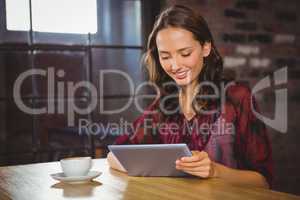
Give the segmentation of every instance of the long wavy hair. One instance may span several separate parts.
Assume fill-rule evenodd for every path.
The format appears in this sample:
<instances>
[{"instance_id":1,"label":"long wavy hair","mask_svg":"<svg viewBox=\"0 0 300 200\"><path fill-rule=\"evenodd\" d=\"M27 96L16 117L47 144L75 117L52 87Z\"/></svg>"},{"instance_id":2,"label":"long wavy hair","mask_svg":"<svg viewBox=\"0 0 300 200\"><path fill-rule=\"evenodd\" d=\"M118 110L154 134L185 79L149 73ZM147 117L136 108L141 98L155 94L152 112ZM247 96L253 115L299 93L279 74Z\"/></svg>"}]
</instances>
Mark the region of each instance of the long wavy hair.
<instances>
[{"instance_id":1,"label":"long wavy hair","mask_svg":"<svg viewBox=\"0 0 300 200\"><path fill-rule=\"evenodd\" d=\"M170 27L181 28L191 32L196 40L202 45L207 42L211 43L211 50L209 55L204 58L202 71L200 73L198 77L199 83L203 81L209 81L213 83L219 88L222 79L223 67L223 61L215 46L212 35L205 20L199 13L188 7L181 5L175 5L162 11L156 20L152 31L149 36L147 46L147 50L144 56L144 63L148 72L149 81L157 85L161 91L161 98L169 95L178 96L178 87L173 87L176 85L174 80L165 72L160 63L156 41L157 34L161 30ZM194 98L193 103L193 107L196 113L199 114L199 108L208 108L213 102L209 100ZM179 106L179 98L169 98L168 101L164 101L164 110L178 110ZM201 87L201 88L196 96L203 94L212 94L211 87ZM174 116L177 112L169 114L161 110L161 113L166 117ZM164 84L167 83L172 83L173 82L174 84Z\"/></svg>"}]
</instances>

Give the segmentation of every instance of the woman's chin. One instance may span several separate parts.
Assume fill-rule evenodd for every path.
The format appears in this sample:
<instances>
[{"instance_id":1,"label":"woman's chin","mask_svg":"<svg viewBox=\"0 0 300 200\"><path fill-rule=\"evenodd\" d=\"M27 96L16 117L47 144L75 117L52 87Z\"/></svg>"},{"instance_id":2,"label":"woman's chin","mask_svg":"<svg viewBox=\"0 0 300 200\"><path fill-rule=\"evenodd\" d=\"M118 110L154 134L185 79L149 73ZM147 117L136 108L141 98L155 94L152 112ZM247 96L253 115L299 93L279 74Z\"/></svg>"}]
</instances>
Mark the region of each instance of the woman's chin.
<instances>
[{"instance_id":1,"label":"woman's chin","mask_svg":"<svg viewBox=\"0 0 300 200\"><path fill-rule=\"evenodd\" d=\"M186 79L176 79L175 81L177 85L182 87L190 84L192 82Z\"/></svg>"}]
</instances>

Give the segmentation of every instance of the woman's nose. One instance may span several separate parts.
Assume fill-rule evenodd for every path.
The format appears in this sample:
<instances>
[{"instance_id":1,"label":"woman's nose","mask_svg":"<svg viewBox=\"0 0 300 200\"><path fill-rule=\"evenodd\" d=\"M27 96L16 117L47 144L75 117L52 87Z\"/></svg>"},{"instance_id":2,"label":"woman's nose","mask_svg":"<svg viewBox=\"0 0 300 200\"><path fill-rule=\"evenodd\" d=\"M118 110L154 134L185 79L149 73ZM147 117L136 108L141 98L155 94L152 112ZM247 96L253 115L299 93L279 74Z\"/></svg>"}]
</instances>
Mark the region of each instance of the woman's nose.
<instances>
[{"instance_id":1,"label":"woman's nose","mask_svg":"<svg viewBox=\"0 0 300 200\"><path fill-rule=\"evenodd\" d=\"M179 69L179 63L177 59L175 58L171 60L171 68L174 72L175 71Z\"/></svg>"}]
</instances>

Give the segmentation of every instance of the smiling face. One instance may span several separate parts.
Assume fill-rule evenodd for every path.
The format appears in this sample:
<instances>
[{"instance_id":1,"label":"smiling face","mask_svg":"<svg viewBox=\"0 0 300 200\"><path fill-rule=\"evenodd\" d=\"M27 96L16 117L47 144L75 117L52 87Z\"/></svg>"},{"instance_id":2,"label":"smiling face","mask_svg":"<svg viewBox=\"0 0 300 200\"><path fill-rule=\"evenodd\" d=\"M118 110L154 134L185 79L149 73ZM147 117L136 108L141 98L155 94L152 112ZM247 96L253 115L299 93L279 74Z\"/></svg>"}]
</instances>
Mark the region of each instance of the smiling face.
<instances>
[{"instance_id":1,"label":"smiling face","mask_svg":"<svg viewBox=\"0 0 300 200\"><path fill-rule=\"evenodd\" d=\"M169 27L159 31L156 38L156 43L159 55L160 63L166 73L180 86L187 86L191 84L197 84L198 77L203 67L203 58L209 55L211 47L211 43L205 43L202 45L193 37L193 33L181 28Z\"/></svg>"}]
</instances>

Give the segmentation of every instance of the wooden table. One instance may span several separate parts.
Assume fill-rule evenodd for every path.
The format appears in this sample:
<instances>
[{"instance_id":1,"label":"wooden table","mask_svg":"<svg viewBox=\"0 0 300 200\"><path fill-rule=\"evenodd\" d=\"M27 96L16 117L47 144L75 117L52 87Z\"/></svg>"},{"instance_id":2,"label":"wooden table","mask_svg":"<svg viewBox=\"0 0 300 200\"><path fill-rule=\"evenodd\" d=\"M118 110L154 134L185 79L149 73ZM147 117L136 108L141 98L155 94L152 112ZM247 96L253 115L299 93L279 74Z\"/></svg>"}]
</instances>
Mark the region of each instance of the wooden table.
<instances>
[{"instance_id":1,"label":"wooden table","mask_svg":"<svg viewBox=\"0 0 300 200\"><path fill-rule=\"evenodd\" d=\"M44 163L4 167L0 167L0 200L12 199L17 200L48 200L71 199L96 199L100 200L119 199L203 199L220 199L224 200L229 199L293 199L300 199L299 196L262 189L257 188L245 187L231 185L219 179L180 178L130 177L125 174L115 171L109 168L105 159L94 159L93 170L98 170L104 173L92 182L81 184L66 184L58 182L50 177L50 173L61 172L59 162Z\"/></svg>"}]
</instances>

